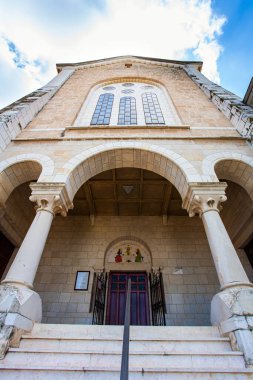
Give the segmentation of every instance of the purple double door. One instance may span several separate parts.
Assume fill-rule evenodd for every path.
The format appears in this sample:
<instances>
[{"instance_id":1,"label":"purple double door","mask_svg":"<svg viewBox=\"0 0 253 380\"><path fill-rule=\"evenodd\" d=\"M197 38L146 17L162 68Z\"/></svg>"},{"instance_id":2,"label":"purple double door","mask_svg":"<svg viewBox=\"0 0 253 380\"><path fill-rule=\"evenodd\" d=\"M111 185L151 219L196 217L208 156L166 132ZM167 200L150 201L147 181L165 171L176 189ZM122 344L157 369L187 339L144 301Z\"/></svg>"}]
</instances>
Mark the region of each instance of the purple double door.
<instances>
[{"instance_id":1,"label":"purple double door","mask_svg":"<svg viewBox=\"0 0 253 380\"><path fill-rule=\"evenodd\" d=\"M131 278L131 325L150 325L150 317L148 295L148 280L146 272L111 272L110 274L108 288L107 308L106 319L106 324L113 325L123 325L124 323L127 289L128 279Z\"/></svg>"}]
</instances>

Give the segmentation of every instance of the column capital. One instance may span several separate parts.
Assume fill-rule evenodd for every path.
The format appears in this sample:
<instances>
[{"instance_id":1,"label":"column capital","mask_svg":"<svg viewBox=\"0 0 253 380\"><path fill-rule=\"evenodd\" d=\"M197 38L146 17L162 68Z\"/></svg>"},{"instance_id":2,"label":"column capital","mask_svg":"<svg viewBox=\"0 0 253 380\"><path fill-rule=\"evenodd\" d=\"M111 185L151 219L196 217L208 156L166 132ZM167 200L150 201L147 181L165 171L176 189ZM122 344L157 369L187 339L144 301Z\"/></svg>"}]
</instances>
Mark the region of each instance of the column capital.
<instances>
[{"instance_id":1,"label":"column capital","mask_svg":"<svg viewBox=\"0 0 253 380\"><path fill-rule=\"evenodd\" d=\"M202 214L208 211L217 211L219 212L222 208L221 203L227 200L227 198L225 194L225 190L227 186L226 182L209 182L205 183L188 183L188 190L186 195L183 201L182 207L188 211L190 217L197 215L202 216Z\"/></svg>"},{"instance_id":2,"label":"column capital","mask_svg":"<svg viewBox=\"0 0 253 380\"><path fill-rule=\"evenodd\" d=\"M73 204L70 199L67 192L66 187L64 183L31 183L30 187L32 191L32 194L29 199L33 202L36 202L37 204L35 207L37 212L42 210L50 212L54 215L59 214L63 216L67 215L68 210L73 208Z\"/></svg>"}]
</instances>

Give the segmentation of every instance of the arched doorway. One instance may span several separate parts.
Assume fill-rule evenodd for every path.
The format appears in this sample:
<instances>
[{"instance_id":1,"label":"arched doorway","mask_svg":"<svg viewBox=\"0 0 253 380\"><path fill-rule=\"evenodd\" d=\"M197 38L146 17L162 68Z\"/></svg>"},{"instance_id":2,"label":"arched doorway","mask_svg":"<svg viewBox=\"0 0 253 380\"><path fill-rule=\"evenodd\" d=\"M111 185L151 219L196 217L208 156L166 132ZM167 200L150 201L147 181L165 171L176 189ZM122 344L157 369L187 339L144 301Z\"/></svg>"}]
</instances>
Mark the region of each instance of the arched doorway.
<instances>
[{"instance_id":1,"label":"arched doorway","mask_svg":"<svg viewBox=\"0 0 253 380\"><path fill-rule=\"evenodd\" d=\"M125 311L127 292L128 280L131 280L131 292L130 297L131 301L130 314L130 320L132 325L149 325L151 316L150 309L149 284L149 279L147 275L151 273L152 263L152 257L149 247L142 240L132 236L118 238L109 244L108 248L105 255L105 271L109 274L106 307L106 324L115 325L119 325L124 323Z\"/></svg>"}]
</instances>

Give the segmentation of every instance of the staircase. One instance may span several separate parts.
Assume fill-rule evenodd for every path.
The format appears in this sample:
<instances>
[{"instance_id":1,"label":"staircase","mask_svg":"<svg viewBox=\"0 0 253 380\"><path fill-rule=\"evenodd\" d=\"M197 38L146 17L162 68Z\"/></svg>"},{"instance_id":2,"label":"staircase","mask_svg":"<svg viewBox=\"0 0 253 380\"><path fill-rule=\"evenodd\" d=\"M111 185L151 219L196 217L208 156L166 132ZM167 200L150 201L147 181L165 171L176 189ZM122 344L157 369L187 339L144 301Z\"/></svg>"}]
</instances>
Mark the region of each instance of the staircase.
<instances>
[{"instance_id":1,"label":"staircase","mask_svg":"<svg viewBox=\"0 0 253 380\"><path fill-rule=\"evenodd\" d=\"M19 348L11 348L4 359L0 361L0 379L37 380L45 379L74 380L88 379L105 380L118 380L121 358L123 326L57 325L35 324L31 333L23 335ZM217 327L156 327L132 326L130 331L130 350L129 379L154 380L194 380L229 380L253 379L253 369L246 369L242 352L232 351L229 339L220 337Z\"/></svg>"}]
</instances>

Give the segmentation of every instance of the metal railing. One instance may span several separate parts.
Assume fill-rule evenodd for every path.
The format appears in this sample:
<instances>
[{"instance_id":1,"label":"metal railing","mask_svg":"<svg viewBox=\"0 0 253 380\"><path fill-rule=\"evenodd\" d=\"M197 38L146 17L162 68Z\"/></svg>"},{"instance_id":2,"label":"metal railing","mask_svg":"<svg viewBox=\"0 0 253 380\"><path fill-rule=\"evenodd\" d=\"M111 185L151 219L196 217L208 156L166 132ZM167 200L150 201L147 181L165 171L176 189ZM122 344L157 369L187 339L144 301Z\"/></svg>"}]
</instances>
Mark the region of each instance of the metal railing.
<instances>
[{"instance_id":1,"label":"metal railing","mask_svg":"<svg viewBox=\"0 0 253 380\"><path fill-rule=\"evenodd\" d=\"M165 326L166 324L165 315L166 311L165 300L163 284L162 274L159 268L159 271L150 273L149 278L150 276L150 286L151 306L152 316L153 326Z\"/></svg>"},{"instance_id":2,"label":"metal railing","mask_svg":"<svg viewBox=\"0 0 253 380\"><path fill-rule=\"evenodd\" d=\"M129 277L128 281L127 296L126 300L125 317L124 324L123 343L122 350L121 367L120 380L128 380L129 366L129 345L130 325L130 317L131 297L131 280Z\"/></svg>"},{"instance_id":3,"label":"metal railing","mask_svg":"<svg viewBox=\"0 0 253 380\"><path fill-rule=\"evenodd\" d=\"M105 300L106 290L107 274L103 272L102 273L96 274L96 289L95 293L94 306L92 324L103 325L104 323L104 318Z\"/></svg>"}]
</instances>

